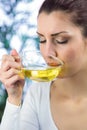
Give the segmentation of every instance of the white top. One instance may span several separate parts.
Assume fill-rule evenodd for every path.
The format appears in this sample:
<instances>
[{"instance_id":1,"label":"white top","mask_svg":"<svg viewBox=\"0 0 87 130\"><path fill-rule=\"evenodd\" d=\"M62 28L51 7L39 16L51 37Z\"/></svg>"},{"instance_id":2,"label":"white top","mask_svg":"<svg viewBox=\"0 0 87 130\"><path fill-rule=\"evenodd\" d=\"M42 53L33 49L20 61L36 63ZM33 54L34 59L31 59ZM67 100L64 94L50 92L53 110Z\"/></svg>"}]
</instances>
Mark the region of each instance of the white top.
<instances>
[{"instance_id":1,"label":"white top","mask_svg":"<svg viewBox=\"0 0 87 130\"><path fill-rule=\"evenodd\" d=\"M44 82L45 83L39 82L34 82L31 87L29 87L28 91L24 100L22 107L14 106L16 105L11 104L7 101L4 113L1 124L0 130L58 130L52 118L51 112L50 109L50 83ZM19 125L20 123L20 127L19 129Z\"/></svg>"}]
</instances>

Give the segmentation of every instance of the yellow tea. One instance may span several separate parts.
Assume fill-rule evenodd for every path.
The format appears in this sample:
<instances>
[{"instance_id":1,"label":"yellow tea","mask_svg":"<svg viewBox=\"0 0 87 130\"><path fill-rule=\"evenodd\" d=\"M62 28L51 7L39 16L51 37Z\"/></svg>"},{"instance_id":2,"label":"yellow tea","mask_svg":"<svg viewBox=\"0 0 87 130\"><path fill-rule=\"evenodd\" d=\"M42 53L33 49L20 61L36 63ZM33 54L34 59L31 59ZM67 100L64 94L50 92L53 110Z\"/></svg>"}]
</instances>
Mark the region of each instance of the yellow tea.
<instances>
[{"instance_id":1,"label":"yellow tea","mask_svg":"<svg viewBox=\"0 0 87 130\"><path fill-rule=\"evenodd\" d=\"M43 70L30 70L26 68L22 68L19 74L20 76L23 75L28 78L32 80L40 81L45 82L50 81L56 78L59 74L61 70L61 66L57 67L50 67Z\"/></svg>"}]
</instances>

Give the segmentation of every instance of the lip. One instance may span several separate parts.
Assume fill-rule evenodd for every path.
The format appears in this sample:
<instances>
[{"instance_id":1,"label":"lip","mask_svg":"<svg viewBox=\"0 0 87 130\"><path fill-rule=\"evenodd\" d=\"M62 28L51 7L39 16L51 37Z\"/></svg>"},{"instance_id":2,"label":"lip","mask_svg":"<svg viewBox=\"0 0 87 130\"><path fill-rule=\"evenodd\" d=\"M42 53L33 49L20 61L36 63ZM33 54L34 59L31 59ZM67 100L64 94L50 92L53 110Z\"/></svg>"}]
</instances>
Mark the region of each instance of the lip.
<instances>
[{"instance_id":1,"label":"lip","mask_svg":"<svg viewBox=\"0 0 87 130\"><path fill-rule=\"evenodd\" d=\"M47 65L54 67L55 67L61 66L60 62L59 64L57 63L51 62L49 63L48 61Z\"/></svg>"},{"instance_id":2,"label":"lip","mask_svg":"<svg viewBox=\"0 0 87 130\"><path fill-rule=\"evenodd\" d=\"M50 55L51 60L50 58L50 60L46 62L48 66L55 67L63 66L64 64L64 62L57 57L56 57L52 55Z\"/></svg>"}]
</instances>

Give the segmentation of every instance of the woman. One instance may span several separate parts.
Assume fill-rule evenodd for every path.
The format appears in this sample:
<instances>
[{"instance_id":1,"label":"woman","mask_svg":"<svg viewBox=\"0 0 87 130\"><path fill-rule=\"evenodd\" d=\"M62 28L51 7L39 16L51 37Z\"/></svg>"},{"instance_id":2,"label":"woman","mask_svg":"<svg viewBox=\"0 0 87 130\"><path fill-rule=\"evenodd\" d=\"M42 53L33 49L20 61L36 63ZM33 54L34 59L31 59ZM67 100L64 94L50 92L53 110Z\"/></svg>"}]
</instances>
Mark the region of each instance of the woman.
<instances>
[{"instance_id":1,"label":"woman","mask_svg":"<svg viewBox=\"0 0 87 130\"><path fill-rule=\"evenodd\" d=\"M51 64L53 62L49 55L49 54L57 57L61 59L64 63L64 65L60 74L57 79L52 82L36 82L30 87L28 92L25 98L23 105L20 107L21 100L24 83L24 77L18 76L17 72L21 65L19 57L15 50L12 51L10 56L8 55L3 56L2 62L2 66L0 70L0 79L5 86L8 93L8 97L5 110L2 121L1 126L1 130L29 130L87 130L87 1L85 0L45 0L40 9L37 20L37 32L39 36L40 40L40 48L41 52L47 63Z\"/></svg>"}]
</instances>

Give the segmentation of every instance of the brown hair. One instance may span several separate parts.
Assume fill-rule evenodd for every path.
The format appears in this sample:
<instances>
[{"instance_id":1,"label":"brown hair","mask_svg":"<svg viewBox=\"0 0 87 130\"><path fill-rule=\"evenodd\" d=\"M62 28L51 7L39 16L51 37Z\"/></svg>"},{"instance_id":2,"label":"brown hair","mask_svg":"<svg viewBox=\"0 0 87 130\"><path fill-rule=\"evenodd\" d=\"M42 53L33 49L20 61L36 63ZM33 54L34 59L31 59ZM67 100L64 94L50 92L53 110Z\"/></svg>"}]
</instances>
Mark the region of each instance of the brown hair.
<instances>
[{"instance_id":1,"label":"brown hair","mask_svg":"<svg viewBox=\"0 0 87 130\"><path fill-rule=\"evenodd\" d=\"M70 14L72 22L78 26L80 26L83 30L83 34L86 38L87 34L87 0L45 0L42 5L39 11L39 15L41 12L45 12L49 14L54 11L64 11L66 13Z\"/></svg>"}]
</instances>

